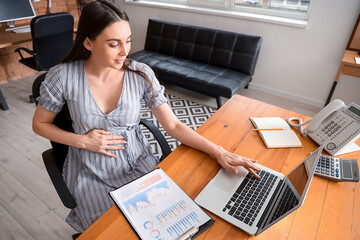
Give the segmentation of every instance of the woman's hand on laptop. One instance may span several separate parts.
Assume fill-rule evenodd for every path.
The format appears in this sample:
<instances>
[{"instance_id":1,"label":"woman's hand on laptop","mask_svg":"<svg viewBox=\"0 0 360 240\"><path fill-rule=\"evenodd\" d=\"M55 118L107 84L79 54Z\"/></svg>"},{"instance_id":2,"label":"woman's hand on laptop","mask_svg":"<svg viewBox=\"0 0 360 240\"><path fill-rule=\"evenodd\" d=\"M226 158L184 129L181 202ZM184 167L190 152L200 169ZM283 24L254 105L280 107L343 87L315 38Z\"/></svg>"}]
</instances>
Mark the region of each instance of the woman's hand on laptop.
<instances>
[{"instance_id":1,"label":"woman's hand on laptop","mask_svg":"<svg viewBox=\"0 0 360 240\"><path fill-rule=\"evenodd\" d=\"M221 147L220 148L220 152L219 150L217 156L215 156L220 165L227 170L234 173L235 174L239 173L238 172L237 166L241 166L248 170L249 172L257 178L259 178L259 176L254 172L257 171L261 171L261 169L257 167L254 163L256 163L256 160L255 160L237 155L233 153L227 151Z\"/></svg>"}]
</instances>

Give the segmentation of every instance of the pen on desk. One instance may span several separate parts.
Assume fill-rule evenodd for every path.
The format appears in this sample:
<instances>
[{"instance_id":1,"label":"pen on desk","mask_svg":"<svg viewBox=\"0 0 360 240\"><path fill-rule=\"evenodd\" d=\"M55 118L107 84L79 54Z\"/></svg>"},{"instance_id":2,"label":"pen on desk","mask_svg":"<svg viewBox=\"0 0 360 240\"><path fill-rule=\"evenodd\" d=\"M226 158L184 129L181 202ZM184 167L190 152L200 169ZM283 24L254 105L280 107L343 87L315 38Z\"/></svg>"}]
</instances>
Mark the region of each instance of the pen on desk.
<instances>
[{"instance_id":1,"label":"pen on desk","mask_svg":"<svg viewBox=\"0 0 360 240\"><path fill-rule=\"evenodd\" d=\"M198 232L199 228L193 227L191 228L180 237L176 240L191 240L191 237L195 235Z\"/></svg>"},{"instance_id":2,"label":"pen on desk","mask_svg":"<svg viewBox=\"0 0 360 240\"><path fill-rule=\"evenodd\" d=\"M281 130L285 130L282 128L275 128L273 129L252 129L255 131L268 131Z\"/></svg>"}]
</instances>

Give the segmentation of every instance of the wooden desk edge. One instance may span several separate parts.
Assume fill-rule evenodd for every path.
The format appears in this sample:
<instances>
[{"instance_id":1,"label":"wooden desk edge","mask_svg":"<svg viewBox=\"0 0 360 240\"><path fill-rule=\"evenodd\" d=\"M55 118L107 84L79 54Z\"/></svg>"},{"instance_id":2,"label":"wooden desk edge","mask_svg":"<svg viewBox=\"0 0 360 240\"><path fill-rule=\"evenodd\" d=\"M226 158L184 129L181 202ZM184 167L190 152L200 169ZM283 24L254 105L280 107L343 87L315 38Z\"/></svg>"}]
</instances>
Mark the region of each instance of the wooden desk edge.
<instances>
[{"instance_id":1,"label":"wooden desk edge","mask_svg":"<svg viewBox=\"0 0 360 240\"><path fill-rule=\"evenodd\" d=\"M78 239L86 239L91 236L91 239L101 239L105 237L120 236L116 234L119 230L119 227L114 227L114 224L123 226L122 222L126 221L124 217L119 210L116 205L113 205L107 212L85 231ZM226 226L223 220L210 213L208 214L220 223L213 229L214 225L211 226L203 232L201 236L203 238L212 233L221 226L221 227ZM232 104L241 101L248 99L237 95L233 99ZM316 144L308 139L307 150L312 150L308 147L316 147ZM124 228L129 231L132 231L130 225ZM132 232L128 235L133 237L137 236ZM169 157L176 154L178 150L175 150ZM272 231L276 231L274 227L272 230L267 232L271 235ZM338 156L346 158L351 155L346 155L342 156ZM235 235L240 236L238 231L231 231L236 232ZM325 179L321 179L321 181L326 181L331 183L330 181ZM360 144L360 139L355 143ZM240 231L241 236L245 233ZM305 115L299 114L303 117L307 117ZM359 156L359 153L356 153L356 156ZM341 184L336 185L341 187ZM164 166L167 167L168 163ZM259 102L255 100L251 101ZM292 150L295 152L297 150Z\"/></svg>"},{"instance_id":2,"label":"wooden desk edge","mask_svg":"<svg viewBox=\"0 0 360 240\"><path fill-rule=\"evenodd\" d=\"M355 57L359 57L360 59L360 56L357 51L346 50L346 51L342 60L342 62L343 62L347 65L355 67L360 68L360 64L356 64L355 61Z\"/></svg>"},{"instance_id":3,"label":"wooden desk edge","mask_svg":"<svg viewBox=\"0 0 360 240\"><path fill-rule=\"evenodd\" d=\"M29 42L33 41L32 40L31 32L19 33L14 33L11 31L6 31L4 30L8 27L0 27L0 49L4 48L11 47L24 43ZM78 21L74 21L74 37L76 33L78 25Z\"/></svg>"}]
</instances>

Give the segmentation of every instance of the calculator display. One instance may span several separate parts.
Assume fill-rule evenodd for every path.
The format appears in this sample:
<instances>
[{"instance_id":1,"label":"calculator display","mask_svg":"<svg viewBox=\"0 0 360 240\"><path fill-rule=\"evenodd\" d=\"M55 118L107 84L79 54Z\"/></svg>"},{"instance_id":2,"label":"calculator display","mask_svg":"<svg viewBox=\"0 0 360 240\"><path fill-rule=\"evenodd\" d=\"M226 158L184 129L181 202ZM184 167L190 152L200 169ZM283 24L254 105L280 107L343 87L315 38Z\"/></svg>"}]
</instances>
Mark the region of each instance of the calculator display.
<instances>
[{"instance_id":1,"label":"calculator display","mask_svg":"<svg viewBox=\"0 0 360 240\"><path fill-rule=\"evenodd\" d=\"M342 172L343 176L341 176L345 179L352 179L352 170L350 161L343 160L342 167Z\"/></svg>"}]
</instances>

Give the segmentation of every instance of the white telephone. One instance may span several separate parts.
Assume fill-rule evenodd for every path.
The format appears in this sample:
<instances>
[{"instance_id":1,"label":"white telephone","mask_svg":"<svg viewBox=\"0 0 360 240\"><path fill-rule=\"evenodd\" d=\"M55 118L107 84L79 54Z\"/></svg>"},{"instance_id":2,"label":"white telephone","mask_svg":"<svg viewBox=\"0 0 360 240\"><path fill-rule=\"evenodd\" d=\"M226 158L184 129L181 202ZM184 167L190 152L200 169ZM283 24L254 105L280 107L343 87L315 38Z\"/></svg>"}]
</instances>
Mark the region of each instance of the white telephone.
<instances>
[{"instance_id":1,"label":"white telephone","mask_svg":"<svg viewBox=\"0 0 360 240\"><path fill-rule=\"evenodd\" d=\"M353 143L360 137L360 106L354 103L352 103L347 106L339 99L335 99L324 108L310 120L302 124L302 119L296 118L289 118L288 123L294 127L300 127L300 133L311 138L320 145L325 144L324 149L333 156L349 152L346 149L353 146L353 151L360 150L360 147ZM308 125L303 131L302 126L308 123ZM293 123L292 121L298 121L298 124Z\"/></svg>"}]
</instances>

